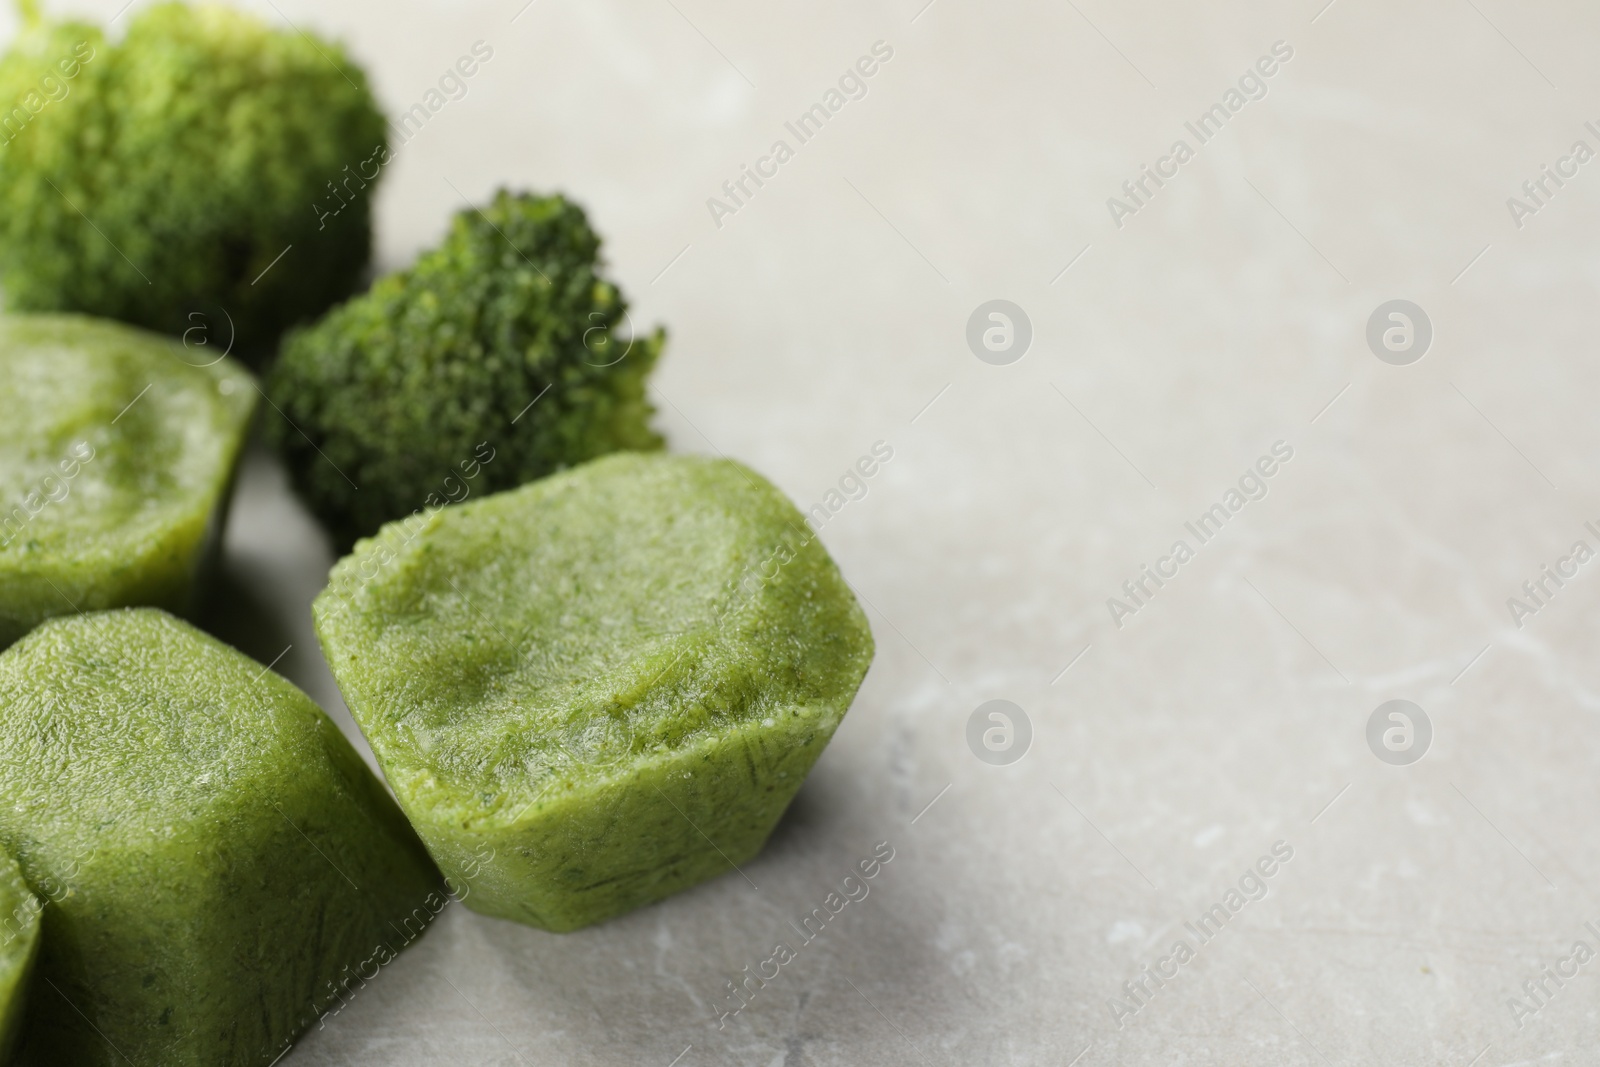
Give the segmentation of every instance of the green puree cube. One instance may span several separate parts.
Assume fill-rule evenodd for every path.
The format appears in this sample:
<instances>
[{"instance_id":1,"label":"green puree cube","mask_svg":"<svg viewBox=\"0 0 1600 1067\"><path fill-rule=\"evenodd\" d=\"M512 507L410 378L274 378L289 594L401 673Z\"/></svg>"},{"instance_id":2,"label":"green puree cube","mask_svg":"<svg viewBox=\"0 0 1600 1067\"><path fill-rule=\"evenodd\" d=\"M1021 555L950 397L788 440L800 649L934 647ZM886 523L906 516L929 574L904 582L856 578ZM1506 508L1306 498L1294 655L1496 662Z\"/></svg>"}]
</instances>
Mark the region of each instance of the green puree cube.
<instances>
[{"instance_id":1,"label":"green puree cube","mask_svg":"<svg viewBox=\"0 0 1600 1067\"><path fill-rule=\"evenodd\" d=\"M0 1063L7 1063L20 1030L28 988L39 946L39 915L42 905L29 889L15 860L0 853Z\"/></svg>"},{"instance_id":2,"label":"green puree cube","mask_svg":"<svg viewBox=\"0 0 1600 1067\"><path fill-rule=\"evenodd\" d=\"M46 618L81 610L148 604L183 612L191 608L200 571L218 541L231 480L257 396L253 379L229 359L219 359L226 337L204 346L198 333L186 343L102 320L75 316L0 316L0 649Z\"/></svg>"},{"instance_id":3,"label":"green puree cube","mask_svg":"<svg viewBox=\"0 0 1600 1067\"><path fill-rule=\"evenodd\" d=\"M567 931L628 911L731 869L757 853L844 715L873 657L871 630L851 591L796 509L761 477L730 461L624 452L516 489L390 524L339 564L313 607L317 628L334 675L410 820L468 908L551 930Z\"/></svg>"},{"instance_id":4,"label":"green puree cube","mask_svg":"<svg viewBox=\"0 0 1600 1067\"><path fill-rule=\"evenodd\" d=\"M24 1063L88 1065L268 1065L347 990L351 972L371 977L420 926L443 905L436 869L382 786L335 726L310 699L283 678L162 611L143 607L46 621L0 657L0 837L36 891L54 890L42 913L41 982L33 988L22 1054Z\"/></svg>"}]
</instances>

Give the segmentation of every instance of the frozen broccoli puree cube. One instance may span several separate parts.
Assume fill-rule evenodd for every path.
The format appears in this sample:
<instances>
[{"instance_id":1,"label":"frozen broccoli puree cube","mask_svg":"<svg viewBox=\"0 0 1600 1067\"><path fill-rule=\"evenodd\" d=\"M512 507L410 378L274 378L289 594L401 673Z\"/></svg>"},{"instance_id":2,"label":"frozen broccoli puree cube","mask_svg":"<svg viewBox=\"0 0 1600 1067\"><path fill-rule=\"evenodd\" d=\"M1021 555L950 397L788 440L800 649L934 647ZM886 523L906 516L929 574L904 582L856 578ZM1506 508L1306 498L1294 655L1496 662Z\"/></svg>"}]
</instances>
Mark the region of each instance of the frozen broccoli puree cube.
<instances>
[{"instance_id":1,"label":"frozen broccoli puree cube","mask_svg":"<svg viewBox=\"0 0 1600 1067\"><path fill-rule=\"evenodd\" d=\"M760 476L731 461L623 452L512 490L389 524L340 562L312 609L327 658L404 811L468 908L562 932L628 911L731 869L757 853L840 722L869 666L874 648L867 620L835 565L790 502Z\"/></svg>"},{"instance_id":2,"label":"frozen broccoli puree cube","mask_svg":"<svg viewBox=\"0 0 1600 1067\"><path fill-rule=\"evenodd\" d=\"M0 853L0 1063L7 1063L20 1031L29 983L38 951L41 902L29 889L15 860Z\"/></svg>"},{"instance_id":3,"label":"frozen broccoli puree cube","mask_svg":"<svg viewBox=\"0 0 1600 1067\"><path fill-rule=\"evenodd\" d=\"M0 649L48 617L110 607L153 605L183 613L192 608L201 574L219 539L229 488L258 394L250 374L213 351L108 321L76 316L0 316Z\"/></svg>"},{"instance_id":4,"label":"frozen broccoli puree cube","mask_svg":"<svg viewBox=\"0 0 1600 1067\"><path fill-rule=\"evenodd\" d=\"M46 622L0 656L0 843L16 857L30 886L56 888L42 912L41 952L24 1035L23 1063L80 1065L268 1065L338 997L351 974L371 977L443 902L436 872L399 810L338 729L307 696L276 674L161 610L142 608L73 616Z\"/></svg>"}]
</instances>

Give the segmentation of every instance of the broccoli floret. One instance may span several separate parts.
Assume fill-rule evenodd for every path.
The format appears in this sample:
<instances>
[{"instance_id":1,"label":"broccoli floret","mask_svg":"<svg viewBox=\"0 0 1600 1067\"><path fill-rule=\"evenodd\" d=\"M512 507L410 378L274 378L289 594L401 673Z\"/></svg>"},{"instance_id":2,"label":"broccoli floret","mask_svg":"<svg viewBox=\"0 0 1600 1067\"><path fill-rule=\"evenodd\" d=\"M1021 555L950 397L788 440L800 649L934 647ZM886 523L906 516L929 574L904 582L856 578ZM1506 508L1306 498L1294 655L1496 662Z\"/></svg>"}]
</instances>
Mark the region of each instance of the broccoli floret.
<instances>
[{"instance_id":1,"label":"broccoli floret","mask_svg":"<svg viewBox=\"0 0 1600 1067\"><path fill-rule=\"evenodd\" d=\"M296 487L343 547L375 531L382 523L473 494L507 489L612 451L658 449L662 439L649 429L645 381L665 341L664 331L633 337L621 291L600 276L599 241L581 208L560 196L512 195L502 189L487 208L461 210L441 246L423 254L410 270L382 278L367 292L332 310L317 324L289 335L268 382L279 419L268 413L267 431L281 446Z\"/></svg>"},{"instance_id":2,"label":"broccoli floret","mask_svg":"<svg viewBox=\"0 0 1600 1067\"><path fill-rule=\"evenodd\" d=\"M22 11L29 22L0 63L0 282L13 309L86 312L173 333L203 328L206 343L247 356L267 353L284 328L314 316L355 290L369 260L371 187L388 155L385 124L361 72L337 45L288 29L274 30L251 16L217 5L158 4L136 14L120 42L109 41L100 27L80 22L41 24L26 0Z\"/></svg>"}]
</instances>

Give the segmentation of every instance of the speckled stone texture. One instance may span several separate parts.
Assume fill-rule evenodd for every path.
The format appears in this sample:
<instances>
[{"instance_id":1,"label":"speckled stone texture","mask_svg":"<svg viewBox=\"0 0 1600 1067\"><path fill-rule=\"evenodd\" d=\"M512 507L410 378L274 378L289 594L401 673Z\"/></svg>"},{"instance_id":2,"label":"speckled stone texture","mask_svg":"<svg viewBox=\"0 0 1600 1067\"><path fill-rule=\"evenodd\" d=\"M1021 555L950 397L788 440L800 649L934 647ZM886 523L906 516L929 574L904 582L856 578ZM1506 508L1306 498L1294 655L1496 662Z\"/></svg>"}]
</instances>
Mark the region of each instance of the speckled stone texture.
<instances>
[{"instance_id":1,"label":"speckled stone texture","mask_svg":"<svg viewBox=\"0 0 1600 1067\"><path fill-rule=\"evenodd\" d=\"M768 6L638 0L573 3L274 0L291 20L351 39L392 118L419 102L476 39L496 53L398 152L377 207L384 267L436 241L452 212L510 179L573 192L595 219L638 326L672 330L651 394L670 448L745 461L806 509L840 493L820 537L861 597L880 647L855 704L760 857L734 872L614 921L561 937L457 909L281 1066L669 1067L1032 1067L1261 1067L1590 1063L1600 1043L1592 961L1519 1027L1508 1004L1600 923L1595 771L1600 762L1600 572L1590 560L1518 627L1505 603L1600 525L1600 368L1593 357L1600 160L1588 161L1517 228L1506 201L1600 127L1599 12L1575 3L1143 4L876 0ZM268 463L251 461L228 542L229 574L266 616L228 631L265 664L293 643L280 666L354 730L316 653L308 609L332 562ZM1367 720L1389 699L1411 699L1432 718L1431 750L1410 767L1385 764L1367 747ZM1366 344L1368 317L1393 298L1417 302L1433 323L1432 349L1409 367L1382 363ZM990 699L1012 700L1032 719L1032 748L1011 766L985 764L966 745L968 717ZM967 346L968 317L999 297L1031 317L1032 347L1009 367L982 363ZM1282 439L1295 454L1204 546L1185 530ZM1295 52L1204 146L1187 129L1281 39ZM1295 853L1206 945L1186 931L1282 839ZM895 52L804 145L786 130L881 39ZM882 840L896 858L802 950L794 930ZM1183 537L1196 552L1119 630L1105 604ZM1183 138L1195 154L1118 229L1106 203ZM706 204L783 138L795 153L718 226ZM1197 950L1120 1028L1111 1007L1183 937ZM783 940L800 952L719 1031L719 1011ZM851 495L839 483L881 439L894 457Z\"/></svg>"}]
</instances>

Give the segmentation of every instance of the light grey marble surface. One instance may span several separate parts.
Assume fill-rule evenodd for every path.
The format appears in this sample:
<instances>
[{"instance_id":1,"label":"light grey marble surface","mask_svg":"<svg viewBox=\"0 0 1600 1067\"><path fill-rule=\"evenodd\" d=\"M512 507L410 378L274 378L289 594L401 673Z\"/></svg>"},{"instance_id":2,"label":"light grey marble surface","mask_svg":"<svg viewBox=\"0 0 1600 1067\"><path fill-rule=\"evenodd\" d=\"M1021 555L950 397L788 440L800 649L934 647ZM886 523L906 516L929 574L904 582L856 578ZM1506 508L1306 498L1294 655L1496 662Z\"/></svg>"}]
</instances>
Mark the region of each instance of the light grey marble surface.
<instances>
[{"instance_id":1,"label":"light grey marble surface","mask_svg":"<svg viewBox=\"0 0 1600 1067\"><path fill-rule=\"evenodd\" d=\"M382 3L261 0L261 14L344 38L398 116L479 40L494 56L400 153L380 195L380 260L399 267L442 232L450 213L499 185L568 190L590 207L639 322L672 329L654 397L673 449L738 456L810 506L879 440L895 455L821 531L868 606L880 651L854 708L749 878L731 875L599 928L558 937L451 908L424 939L297 1046L283 1064L707 1065L1279 1065L1600 1063L1600 963L1531 1001L1522 985L1600 941L1594 818L1600 799L1600 563L1588 562L1526 618L1506 603L1600 524L1600 375L1593 356L1600 162L1585 163L1518 225L1506 201L1581 140L1600 151L1595 9L1574 3L1065 3L880 0L742 5L690 0L392 0ZM314 643L307 612L331 557L267 456L248 461L227 543L231 605L214 628L294 678L355 734ZM760 962L878 841L894 861L723 1030L715 1022L729 978ZM1380 762L1365 736L1374 709L1393 698L1416 702L1433 726L1427 755L1407 767ZM968 316L995 297L1024 308L1034 337L1019 362L990 366L968 350ZM1426 310L1434 338L1420 362L1390 366L1367 346L1368 316L1402 297ZM993 767L968 749L968 717L996 697L1016 702L1033 727L1025 758ZM806 144L785 129L881 40L893 54ZM1187 528L1281 440L1294 454L1203 546ZM1205 144L1187 129L1280 40L1294 53ZM1120 221L1106 203L1181 138L1194 155ZM1184 539L1196 554L1118 621L1106 602ZM718 219L706 202L784 138L795 154ZM1255 894L1204 944L1188 927L1242 881ZM1133 1009L1123 990L1149 966L1177 972ZM1258 884L1246 874L1280 840L1292 856ZM1195 958L1163 964L1181 938ZM121 0L81 6L109 18Z\"/></svg>"}]
</instances>

